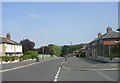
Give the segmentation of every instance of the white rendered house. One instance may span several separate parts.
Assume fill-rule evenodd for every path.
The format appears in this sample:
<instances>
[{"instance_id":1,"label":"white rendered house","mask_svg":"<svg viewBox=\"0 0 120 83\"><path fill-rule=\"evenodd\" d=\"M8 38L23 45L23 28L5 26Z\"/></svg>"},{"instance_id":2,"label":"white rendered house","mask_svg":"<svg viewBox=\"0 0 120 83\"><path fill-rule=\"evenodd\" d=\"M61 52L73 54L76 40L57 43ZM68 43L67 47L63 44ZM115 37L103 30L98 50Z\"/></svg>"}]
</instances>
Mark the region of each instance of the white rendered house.
<instances>
[{"instance_id":1,"label":"white rendered house","mask_svg":"<svg viewBox=\"0 0 120 83\"><path fill-rule=\"evenodd\" d=\"M0 37L0 56L5 56L3 55L12 56L14 55L15 56L21 56L22 54L22 45L21 45L18 43L10 39L10 35L11 34L7 33L6 38L2 37Z\"/></svg>"}]
</instances>

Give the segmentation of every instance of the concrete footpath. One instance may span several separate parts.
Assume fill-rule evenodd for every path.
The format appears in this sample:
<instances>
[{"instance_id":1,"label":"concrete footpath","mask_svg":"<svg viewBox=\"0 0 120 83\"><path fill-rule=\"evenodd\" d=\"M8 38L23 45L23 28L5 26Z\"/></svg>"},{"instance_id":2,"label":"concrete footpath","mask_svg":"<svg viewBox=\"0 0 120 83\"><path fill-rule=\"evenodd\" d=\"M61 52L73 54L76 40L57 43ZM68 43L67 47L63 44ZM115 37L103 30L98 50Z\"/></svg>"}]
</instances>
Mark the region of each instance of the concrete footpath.
<instances>
[{"instance_id":1,"label":"concrete footpath","mask_svg":"<svg viewBox=\"0 0 120 83\"><path fill-rule=\"evenodd\" d=\"M65 63L65 61L60 65L64 68L69 69L82 70L97 70L95 69L104 70L118 70L118 63L105 63L99 62L92 60L84 58L71 57L69 58L68 59Z\"/></svg>"}]
</instances>

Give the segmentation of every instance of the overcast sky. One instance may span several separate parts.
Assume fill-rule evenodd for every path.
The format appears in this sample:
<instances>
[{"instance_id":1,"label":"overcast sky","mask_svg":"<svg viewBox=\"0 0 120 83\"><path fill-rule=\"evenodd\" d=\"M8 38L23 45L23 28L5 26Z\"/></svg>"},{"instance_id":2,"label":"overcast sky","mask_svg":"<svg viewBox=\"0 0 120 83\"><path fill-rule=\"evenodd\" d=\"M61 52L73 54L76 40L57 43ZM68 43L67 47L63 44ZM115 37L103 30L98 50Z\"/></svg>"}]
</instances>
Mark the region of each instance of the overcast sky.
<instances>
[{"instance_id":1,"label":"overcast sky","mask_svg":"<svg viewBox=\"0 0 120 83\"><path fill-rule=\"evenodd\" d=\"M110 2L102 3L98 2L98 3L93 2L89 3L85 3L81 2L77 3L70 2L72 3L66 2L68 3L53 3L55 2L47 3L38 2L38 3L33 2L29 3L30 2L16 3L5 3L5 1L2 5L2 28L3 26L2 34L5 38L5 36L8 31L11 35L11 39L16 41L19 42L23 39L25 39L27 38L35 42L36 43L36 47L39 47L43 45L53 44L60 45L70 44L71 41L74 44L85 43L89 42L97 37L97 33L100 32L103 34L106 33L106 28L109 26L111 26L115 32L118 27L118 6L117 2Z\"/></svg>"}]
</instances>

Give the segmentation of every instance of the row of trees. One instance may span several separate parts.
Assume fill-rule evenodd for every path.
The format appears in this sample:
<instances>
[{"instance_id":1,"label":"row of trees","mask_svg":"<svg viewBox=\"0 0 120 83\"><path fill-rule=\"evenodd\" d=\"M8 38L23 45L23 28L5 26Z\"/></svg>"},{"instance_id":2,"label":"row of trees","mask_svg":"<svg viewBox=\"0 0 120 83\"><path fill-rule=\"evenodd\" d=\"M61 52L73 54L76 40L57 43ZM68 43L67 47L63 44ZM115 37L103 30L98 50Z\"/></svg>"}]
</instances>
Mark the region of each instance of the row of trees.
<instances>
[{"instance_id":1,"label":"row of trees","mask_svg":"<svg viewBox=\"0 0 120 83\"><path fill-rule=\"evenodd\" d=\"M52 44L47 45L49 46L43 46L37 49L36 49L39 54L50 54L51 56L56 55L56 56L60 56L61 52L61 50L59 46Z\"/></svg>"},{"instance_id":2,"label":"row of trees","mask_svg":"<svg viewBox=\"0 0 120 83\"><path fill-rule=\"evenodd\" d=\"M79 44L77 45L64 45L62 48L62 55L66 55L71 54L76 56L80 56L81 55L83 51L80 49L82 48L84 44Z\"/></svg>"},{"instance_id":3,"label":"row of trees","mask_svg":"<svg viewBox=\"0 0 120 83\"><path fill-rule=\"evenodd\" d=\"M23 47L23 51L24 55L28 55L31 54L27 52L30 51L32 51L30 50L37 52L39 54L50 54L51 56L56 55L56 56L60 56L61 52L61 50L59 46L52 44L47 45L49 46L41 46L41 47L37 49L33 48L35 47L35 42L31 41L28 39L22 39L24 40L20 41L20 43Z\"/></svg>"},{"instance_id":4,"label":"row of trees","mask_svg":"<svg viewBox=\"0 0 120 83\"><path fill-rule=\"evenodd\" d=\"M29 40L30 39L22 39L24 40L20 41L20 43L23 47L23 52L25 55L29 55L28 51L32 50L38 53L39 54L50 54L52 58L53 55L59 56L62 55L62 56L75 53L77 56L80 56L80 54L83 54L81 48L82 48L84 44L73 45L69 45L59 46L52 44L47 45L49 46L42 46L36 49L34 48L35 44L34 42Z\"/></svg>"}]
</instances>

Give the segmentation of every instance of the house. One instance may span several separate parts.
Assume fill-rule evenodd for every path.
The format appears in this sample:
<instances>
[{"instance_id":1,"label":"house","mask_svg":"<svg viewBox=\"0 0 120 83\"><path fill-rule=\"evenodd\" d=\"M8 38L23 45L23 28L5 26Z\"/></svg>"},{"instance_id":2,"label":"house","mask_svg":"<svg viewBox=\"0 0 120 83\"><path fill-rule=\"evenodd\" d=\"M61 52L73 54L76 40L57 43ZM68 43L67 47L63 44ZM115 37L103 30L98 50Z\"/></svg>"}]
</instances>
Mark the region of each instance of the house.
<instances>
[{"instance_id":1,"label":"house","mask_svg":"<svg viewBox=\"0 0 120 83\"><path fill-rule=\"evenodd\" d=\"M106 30L108 31L106 33L102 35L101 33L98 33L98 37L92 41L88 44L87 43L86 52L86 57L94 58L95 59L99 57L103 57L101 59L105 58L106 57L111 57L112 52L112 48L115 47L116 44L120 42L116 40L119 40L120 38L120 36L118 35L120 32L117 32L113 31L111 27L108 27ZM117 50L116 51L117 53Z\"/></svg>"},{"instance_id":2,"label":"house","mask_svg":"<svg viewBox=\"0 0 120 83\"><path fill-rule=\"evenodd\" d=\"M6 56L4 55L11 56L21 56L22 54L22 44L21 46L18 42L11 40L11 37L9 33L7 33L6 38L2 37L0 37L0 56Z\"/></svg>"}]
</instances>

